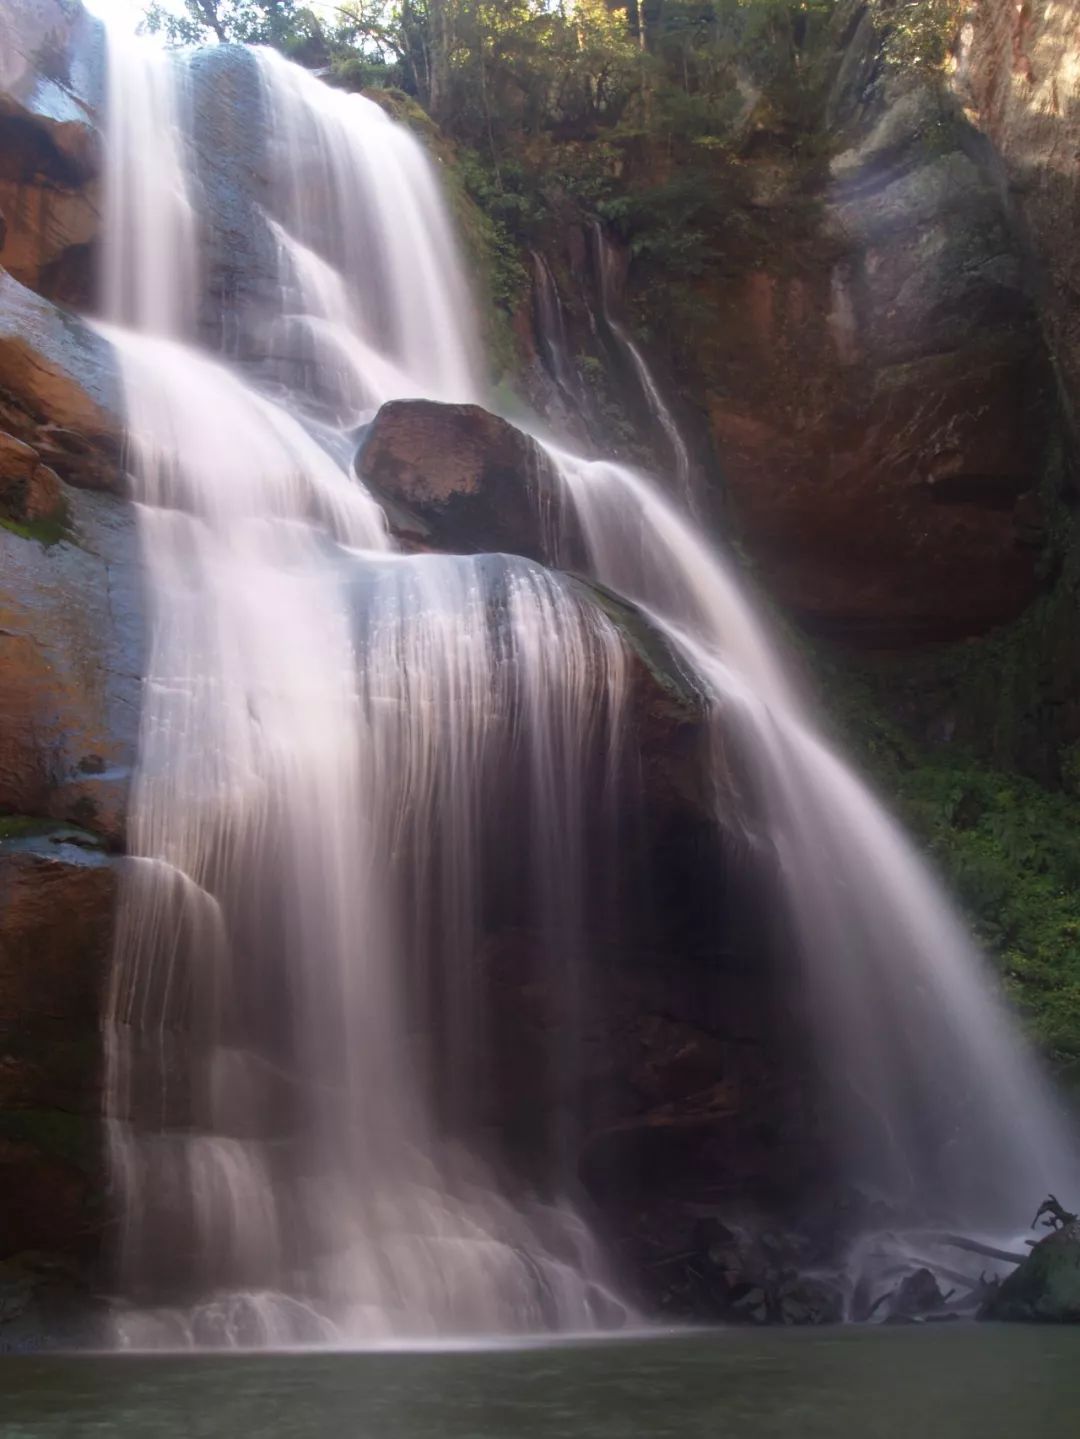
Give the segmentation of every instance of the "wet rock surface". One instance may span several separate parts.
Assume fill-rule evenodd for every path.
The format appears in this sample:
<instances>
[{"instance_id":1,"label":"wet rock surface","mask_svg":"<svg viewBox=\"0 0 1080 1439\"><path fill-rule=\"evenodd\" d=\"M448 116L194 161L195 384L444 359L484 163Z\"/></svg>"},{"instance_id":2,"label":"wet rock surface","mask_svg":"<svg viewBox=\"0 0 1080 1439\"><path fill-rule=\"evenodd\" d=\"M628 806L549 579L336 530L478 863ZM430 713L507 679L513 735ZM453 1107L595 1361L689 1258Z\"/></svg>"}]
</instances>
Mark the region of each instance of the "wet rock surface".
<instances>
[{"instance_id":1,"label":"wet rock surface","mask_svg":"<svg viewBox=\"0 0 1080 1439\"><path fill-rule=\"evenodd\" d=\"M59 1255L31 1250L0 1260L0 1356L89 1347L106 1347L109 1343L106 1303L97 1291L92 1270Z\"/></svg>"},{"instance_id":2,"label":"wet rock surface","mask_svg":"<svg viewBox=\"0 0 1080 1439\"><path fill-rule=\"evenodd\" d=\"M96 1252L105 1220L102 1140L100 1131L102 1059L98 1028L111 943L117 872L96 836L75 827L22 816L0 816L0 1261L25 1250L47 1250L84 1258ZM0 1308L5 1304L5 1286L0 1273Z\"/></svg>"},{"instance_id":3,"label":"wet rock surface","mask_svg":"<svg viewBox=\"0 0 1080 1439\"><path fill-rule=\"evenodd\" d=\"M132 511L124 501L62 487L67 527L62 536L35 537L32 527L0 528L0 664L5 678L0 714L0 812L49 816L83 825L116 847L122 845L125 807L138 723L142 635L142 619Z\"/></svg>"}]
</instances>

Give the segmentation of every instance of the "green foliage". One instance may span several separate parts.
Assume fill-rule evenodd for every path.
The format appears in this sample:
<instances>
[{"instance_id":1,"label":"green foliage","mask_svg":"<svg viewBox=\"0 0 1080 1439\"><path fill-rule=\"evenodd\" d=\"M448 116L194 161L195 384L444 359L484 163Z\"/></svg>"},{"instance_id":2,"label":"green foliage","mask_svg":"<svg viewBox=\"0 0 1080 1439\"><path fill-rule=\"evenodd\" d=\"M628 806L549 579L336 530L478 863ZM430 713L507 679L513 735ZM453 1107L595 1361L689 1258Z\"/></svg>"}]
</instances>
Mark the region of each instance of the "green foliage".
<instances>
[{"instance_id":1,"label":"green foliage","mask_svg":"<svg viewBox=\"0 0 1080 1439\"><path fill-rule=\"evenodd\" d=\"M1080 804L1073 796L1052 793L1024 778L969 766L944 768L933 765L908 773L898 793L910 821L929 842L930 851L944 869L973 920L977 934L997 960L1009 991L1028 1021L1032 1034L1057 1063L1080 1062Z\"/></svg>"},{"instance_id":2,"label":"green foliage","mask_svg":"<svg viewBox=\"0 0 1080 1439\"><path fill-rule=\"evenodd\" d=\"M199 44L213 36L222 41L268 44L283 48L314 21L314 16L291 0L183 0L179 6L155 1L147 8L145 24L150 33L161 33L173 44Z\"/></svg>"},{"instance_id":3,"label":"green foliage","mask_svg":"<svg viewBox=\"0 0 1080 1439\"><path fill-rule=\"evenodd\" d=\"M975 934L995 964L1032 1037L1062 1070L1080 1064L1080 799L1076 794L1048 789L1029 778L995 768L961 747L930 751L885 716L869 688L856 679L831 674L830 690L847 742L930 857L965 912Z\"/></svg>"},{"instance_id":4,"label":"green foliage","mask_svg":"<svg viewBox=\"0 0 1080 1439\"><path fill-rule=\"evenodd\" d=\"M17 815L0 815L0 841L29 838L44 834L56 828L56 820Z\"/></svg>"},{"instance_id":5,"label":"green foliage","mask_svg":"<svg viewBox=\"0 0 1080 1439\"><path fill-rule=\"evenodd\" d=\"M887 65L894 69L940 69L947 63L969 0L874 0L875 20L884 36L884 53Z\"/></svg>"},{"instance_id":6,"label":"green foliage","mask_svg":"<svg viewBox=\"0 0 1080 1439\"><path fill-rule=\"evenodd\" d=\"M719 213L717 190L699 170L685 170L663 184L641 190L629 190L598 205L599 214L629 243L631 253L637 258L651 262L670 276L689 277L700 275L715 256L719 233L723 228L723 215Z\"/></svg>"},{"instance_id":7,"label":"green foliage","mask_svg":"<svg viewBox=\"0 0 1080 1439\"><path fill-rule=\"evenodd\" d=\"M471 261L470 269L481 292L482 312L487 318L487 345L496 377L513 370L514 344L510 322L527 295L529 279L520 239L529 222L530 211L525 197L514 188L512 172L500 177L477 151L461 146L443 170L448 198Z\"/></svg>"},{"instance_id":8,"label":"green foliage","mask_svg":"<svg viewBox=\"0 0 1080 1439\"><path fill-rule=\"evenodd\" d=\"M401 78L399 68L388 62L363 55L350 55L337 58L332 62L328 81L335 87L355 93L373 89L380 90L398 88Z\"/></svg>"}]
</instances>

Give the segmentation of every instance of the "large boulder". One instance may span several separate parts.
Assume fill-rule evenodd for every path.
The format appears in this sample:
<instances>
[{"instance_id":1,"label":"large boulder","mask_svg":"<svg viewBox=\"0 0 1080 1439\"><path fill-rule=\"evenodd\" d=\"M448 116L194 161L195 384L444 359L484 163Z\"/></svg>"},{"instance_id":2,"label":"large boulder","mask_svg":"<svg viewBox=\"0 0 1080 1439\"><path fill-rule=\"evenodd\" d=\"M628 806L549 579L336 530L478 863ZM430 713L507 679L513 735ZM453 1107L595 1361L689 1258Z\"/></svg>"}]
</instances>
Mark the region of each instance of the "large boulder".
<instances>
[{"instance_id":1,"label":"large boulder","mask_svg":"<svg viewBox=\"0 0 1080 1439\"><path fill-rule=\"evenodd\" d=\"M356 458L357 472L384 505L392 528L404 542L419 548L464 553L501 551L545 562L574 563L577 548L559 486L543 451L529 435L477 405L439 403L425 400L404 400L385 403L365 433Z\"/></svg>"}]
</instances>

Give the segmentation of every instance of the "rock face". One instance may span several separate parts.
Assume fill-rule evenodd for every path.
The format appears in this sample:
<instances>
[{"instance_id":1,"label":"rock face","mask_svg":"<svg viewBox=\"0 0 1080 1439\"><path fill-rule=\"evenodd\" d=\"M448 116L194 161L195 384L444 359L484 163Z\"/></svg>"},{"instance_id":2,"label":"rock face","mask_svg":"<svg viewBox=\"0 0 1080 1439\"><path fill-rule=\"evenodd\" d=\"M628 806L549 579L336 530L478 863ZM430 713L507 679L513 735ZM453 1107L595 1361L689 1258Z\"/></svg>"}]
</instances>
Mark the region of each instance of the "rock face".
<instances>
[{"instance_id":1,"label":"rock face","mask_svg":"<svg viewBox=\"0 0 1080 1439\"><path fill-rule=\"evenodd\" d=\"M1038 1242L1026 1260L1004 1280L990 1298L980 1316L988 1319L1053 1323L1080 1323L1080 1224L1074 1220Z\"/></svg>"},{"instance_id":2,"label":"rock face","mask_svg":"<svg viewBox=\"0 0 1080 1439\"><path fill-rule=\"evenodd\" d=\"M46 816L82 824L116 847L122 843L124 812L138 722L142 628L133 524L129 506L110 497L83 494L63 486L70 528L51 544L0 526L0 665L5 679L0 715L0 813Z\"/></svg>"},{"instance_id":3,"label":"rock face","mask_svg":"<svg viewBox=\"0 0 1080 1439\"><path fill-rule=\"evenodd\" d=\"M10 522L60 522L64 513L59 480L55 473L41 462L39 454L32 447L0 431L0 515Z\"/></svg>"},{"instance_id":4,"label":"rock face","mask_svg":"<svg viewBox=\"0 0 1080 1439\"><path fill-rule=\"evenodd\" d=\"M450 405L427 401L393 401L382 407L364 436L356 460L357 473L385 505L392 528L402 540L417 547L464 553L503 551L544 562L572 565L580 549L544 452L527 434L476 405Z\"/></svg>"},{"instance_id":5,"label":"rock face","mask_svg":"<svg viewBox=\"0 0 1080 1439\"><path fill-rule=\"evenodd\" d=\"M47 1249L84 1257L97 1251L104 1219L101 1141L101 1059L98 1026L111 939L116 880L114 867L93 835L72 827L0 816L0 1261L21 1251Z\"/></svg>"},{"instance_id":6,"label":"rock face","mask_svg":"<svg viewBox=\"0 0 1080 1439\"><path fill-rule=\"evenodd\" d=\"M6 0L0 15L0 216L0 263L21 282L52 298L83 306L91 302L93 287L93 249L100 224L96 180L100 165L100 144L96 126L101 29L75 0Z\"/></svg>"},{"instance_id":7,"label":"rock face","mask_svg":"<svg viewBox=\"0 0 1080 1439\"><path fill-rule=\"evenodd\" d=\"M101 1003L111 944L117 875L105 849L123 846L126 800L138 723L142 633L133 515L127 501L101 490L121 487L115 455L120 425L102 341L0 272L0 414L21 437L0 431L0 959L0 1261L26 1250L46 1250L86 1261L97 1253L105 1220L103 1158L100 1129ZM0 1268L0 1307L26 1343L66 1333L84 1299L72 1301L70 1275L20 1262Z\"/></svg>"},{"instance_id":8,"label":"rock face","mask_svg":"<svg viewBox=\"0 0 1080 1439\"><path fill-rule=\"evenodd\" d=\"M121 494L126 486L119 463L123 431L119 380L110 345L74 315L53 305L0 270L0 427L30 445L64 479L83 488L107 489Z\"/></svg>"},{"instance_id":9,"label":"rock face","mask_svg":"<svg viewBox=\"0 0 1080 1439\"><path fill-rule=\"evenodd\" d=\"M90 297L99 151L92 75L100 75L100 27L70 0L6 0L0 11L0 411L0 924L0 1313L5 1338L38 1345L50 1333L73 1335L72 1277L62 1264L24 1254L44 1250L84 1264L99 1251L105 1216L101 1106L101 1007L112 937L118 871L108 850L123 847L126 799L138 722L142 632L134 526L120 461L123 433L119 385L109 344L49 296L85 305Z\"/></svg>"},{"instance_id":10,"label":"rock face","mask_svg":"<svg viewBox=\"0 0 1080 1439\"><path fill-rule=\"evenodd\" d=\"M804 98L814 115L802 123L828 139L827 153L779 125L766 107L751 120L736 175L740 224L717 240L718 260L686 286L687 320L680 326L654 322L681 386L708 417L729 513L724 526L740 538L772 593L811 629L854 645L892 647L980 634L1018 614L1035 594L1041 519L1038 491L1057 406L1028 274L991 150L938 79L886 71L873 7L852 0L839 7L828 39L803 65L833 78Z\"/></svg>"},{"instance_id":11,"label":"rock face","mask_svg":"<svg viewBox=\"0 0 1080 1439\"><path fill-rule=\"evenodd\" d=\"M1014 205L1041 268L1040 306L1075 424L1080 384L1080 257L1074 240L1080 209L1080 170L1076 164L1080 144L1080 78L1074 61L1080 41L1080 15L1075 6L1052 0L1031 0L1019 6L1010 0L984 0L972 10L961 39L955 88L970 108L977 126L992 140L1004 166Z\"/></svg>"}]
</instances>

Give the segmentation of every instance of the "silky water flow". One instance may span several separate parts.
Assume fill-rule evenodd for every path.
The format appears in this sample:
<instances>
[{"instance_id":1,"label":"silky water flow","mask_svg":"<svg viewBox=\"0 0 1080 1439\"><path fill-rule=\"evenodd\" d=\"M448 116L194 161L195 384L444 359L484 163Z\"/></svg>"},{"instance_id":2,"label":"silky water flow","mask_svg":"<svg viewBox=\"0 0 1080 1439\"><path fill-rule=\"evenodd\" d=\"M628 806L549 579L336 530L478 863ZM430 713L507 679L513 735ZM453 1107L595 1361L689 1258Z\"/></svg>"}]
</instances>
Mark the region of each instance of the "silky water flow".
<instances>
[{"instance_id":1,"label":"silky water flow","mask_svg":"<svg viewBox=\"0 0 1080 1439\"><path fill-rule=\"evenodd\" d=\"M121 1342L134 1345L360 1343L598 1328L627 1318L594 1239L573 1206L570 1167L555 1165L544 1194L508 1187L463 1135L489 1016L478 971L492 797L511 775L528 818L517 839L559 982L572 991L581 936L586 771L607 755L604 795L617 789L628 664L617 628L558 573L509 557L406 556L395 551L381 511L350 471L357 435L386 399L482 399L482 367L469 292L434 170L417 142L369 100L335 91L271 52L254 52L268 172L254 208L273 259L272 302L261 319L262 384L199 340L202 236L189 61L109 33L104 311L126 390L130 467L146 576L149 642L128 859L107 1018L107 1132L121 1221ZM945 896L881 806L824 740L730 569L688 516L688 451L640 353L610 312L610 256L597 236L602 305L672 446L675 501L630 468L545 448L598 580L642 606L714 706L717 752L734 745L744 761L746 845L772 855L853 1178L894 1200L998 1234L1023 1227L1033 1194L1076 1181L1074 1140Z\"/></svg>"},{"instance_id":2,"label":"silky water flow","mask_svg":"<svg viewBox=\"0 0 1080 1439\"><path fill-rule=\"evenodd\" d=\"M523 838L538 909L574 923L587 755L616 751L625 674L616 629L558 576L525 561L395 554L379 510L334 451L386 399L401 395L467 399L477 392L466 291L436 185L420 147L369 101L333 92L270 53L255 56L271 132L270 232L279 269L269 348L302 336L322 399L332 383L336 413L311 424L197 346L197 221L184 116L191 104L184 60L113 35L110 50L104 329L121 363L148 611L148 654L127 866L108 1011L107 1117L112 1167L122 1217L120 1342L134 1346L335 1344L593 1328L623 1315L588 1229L558 1191L508 1198L482 1158L448 1139L431 1094L456 1089L483 1043L484 1012L474 971L483 883L484 800L509 769L523 773L532 831ZM417 1039L417 990L431 982L437 946L441 1047L434 1059ZM346 237L341 254L318 253L324 234Z\"/></svg>"}]
</instances>

